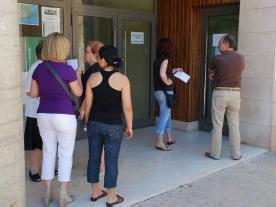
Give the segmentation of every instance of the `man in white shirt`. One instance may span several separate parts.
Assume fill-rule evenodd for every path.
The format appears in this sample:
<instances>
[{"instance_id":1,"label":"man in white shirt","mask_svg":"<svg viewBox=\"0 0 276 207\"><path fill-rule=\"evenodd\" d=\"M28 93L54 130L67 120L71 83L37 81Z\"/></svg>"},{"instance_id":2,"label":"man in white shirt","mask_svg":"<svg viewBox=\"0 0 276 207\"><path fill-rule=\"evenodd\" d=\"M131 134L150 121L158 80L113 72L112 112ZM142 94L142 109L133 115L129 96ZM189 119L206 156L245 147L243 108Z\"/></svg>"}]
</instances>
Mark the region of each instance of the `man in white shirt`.
<instances>
[{"instance_id":1,"label":"man in white shirt","mask_svg":"<svg viewBox=\"0 0 276 207\"><path fill-rule=\"evenodd\" d=\"M42 63L41 58L41 53L43 45L43 42L40 42L36 47L36 53L37 59L32 65L29 70L27 74L26 84L25 87L25 91L27 95L25 101L25 112L26 120L24 138L24 144L25 150L31 151L30 152L30 163L29 176L32 181L36 182L40 182L41 180L39 172L41 159L42 141L37 124L37 111L39 104L39 98L33 98L29 96L31 85L32 77L33 73L38 65Z\"/></svg>"}]
</instances>

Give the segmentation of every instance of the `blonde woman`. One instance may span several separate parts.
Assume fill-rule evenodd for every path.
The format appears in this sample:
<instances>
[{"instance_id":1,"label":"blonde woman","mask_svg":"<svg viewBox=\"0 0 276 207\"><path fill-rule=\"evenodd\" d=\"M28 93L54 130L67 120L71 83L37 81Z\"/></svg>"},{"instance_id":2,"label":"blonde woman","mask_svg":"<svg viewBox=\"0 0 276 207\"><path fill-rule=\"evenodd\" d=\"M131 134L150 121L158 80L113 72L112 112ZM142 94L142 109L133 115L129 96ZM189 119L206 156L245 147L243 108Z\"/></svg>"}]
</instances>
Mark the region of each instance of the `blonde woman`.
<instances>
[{"instance_id":1,"label":"blonde woman","mask_svg":"<svg viewBox=\"0 0 276 207\"><path fill-rule=\"evenodd\" d=\"M69 41L63 34L57 33L52 33L46 37L42 51L42 57L43 63L39 64L32 77L31 89L30 94L33 97L40 97L40 103L38 109L38 126L43 142L43 155L41 179L45 181L46 185L46 191L44 201L44 206L48 206L51 200L51 192L52 180L54 179L56 155L56 151L58 151L58 180L60 184L59 202L60 206L64 206L68 203L73 201L73 197L68 195L67 190L67 184L70 180L71 175L73 151L75 142L77 124L71 99L66 93L64 89L50 71L48 67L51 67L74 95L79 96L83 93L80 74L75 72L72 67L66 64L66 59L69 53L70 47Z\"/></svg>"}]
</instances>

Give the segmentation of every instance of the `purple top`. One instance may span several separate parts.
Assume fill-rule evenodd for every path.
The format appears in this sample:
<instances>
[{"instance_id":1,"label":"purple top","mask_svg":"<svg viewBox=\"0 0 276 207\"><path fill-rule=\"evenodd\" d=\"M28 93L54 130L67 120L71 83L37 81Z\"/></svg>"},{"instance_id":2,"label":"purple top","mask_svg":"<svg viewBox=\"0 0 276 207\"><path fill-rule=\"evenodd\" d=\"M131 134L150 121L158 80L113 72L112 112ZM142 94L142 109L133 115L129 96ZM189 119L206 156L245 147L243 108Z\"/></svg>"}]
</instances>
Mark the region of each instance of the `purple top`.
<instances>
[{"instance_id":1,"label":"purple top","mask_svg":"<svg viewBox=\"0 0 276 207\"><path fill-rule=\"evenodd\" d=\"M32 79L37 81L39 88L40 102L37 113L44 113L65 114L74 114L74 111L72 103L70 99L62 87L50 72L45 63L40 63L37 67L33 74ZM69 88L69 83L76 80L76 74L72 67L64 63L60 62L54 62L50 61L49 63Z\"/></svg>"}]
</instances>

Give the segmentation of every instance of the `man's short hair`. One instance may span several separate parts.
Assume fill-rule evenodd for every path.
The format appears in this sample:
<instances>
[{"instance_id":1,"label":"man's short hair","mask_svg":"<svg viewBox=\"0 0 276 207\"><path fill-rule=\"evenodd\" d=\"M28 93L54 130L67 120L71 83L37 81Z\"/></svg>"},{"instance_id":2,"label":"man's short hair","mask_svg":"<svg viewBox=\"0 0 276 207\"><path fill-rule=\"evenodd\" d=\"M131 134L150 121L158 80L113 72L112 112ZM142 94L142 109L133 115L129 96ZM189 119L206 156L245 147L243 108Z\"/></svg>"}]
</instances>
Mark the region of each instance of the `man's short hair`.
<instances>
[{"instance_id":1,"label":"man's short hair","mask_svg":"<svg viewBox=\"0 0 276 207\"><path fill-rule=\"evenodd\" d=\"M230 34L228 34L223 37L223 41L229 44L229 47L235 49L236 47L236 41L234 36Z\"/></svg>"}]
</instances>

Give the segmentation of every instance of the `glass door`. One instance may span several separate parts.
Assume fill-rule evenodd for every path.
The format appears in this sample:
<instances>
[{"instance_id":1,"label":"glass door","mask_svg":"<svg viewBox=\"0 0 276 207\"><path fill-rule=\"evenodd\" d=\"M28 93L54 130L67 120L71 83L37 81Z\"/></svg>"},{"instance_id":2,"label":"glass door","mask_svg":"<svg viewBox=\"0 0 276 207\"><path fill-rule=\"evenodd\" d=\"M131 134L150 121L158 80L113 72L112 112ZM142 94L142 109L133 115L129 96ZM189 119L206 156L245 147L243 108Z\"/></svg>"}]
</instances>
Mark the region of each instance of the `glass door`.
<instances>
[{"instance_id":1,"label":"glass door","mask_svg":"<svg viewBox=\"0 0 276 207\"><path fill-rule=\"evenodd\" d=\"M119 42L121 55L124 57L123 73L129 78L131 84L132 98L134 117L134 123L135 127L142 127L147 126L153 123L152 89L151 85L151 81L152 55L152 48L153 40L152 41L153 22L148 18L136 18L132 16L123 15L119 15Z\"/></svg>"},{"instance_id":2,"label":"glass door","mask_svg":"<svg viewBox=\"0 0 276 207\"><path fill-rule=\"evenodd\" d=\"M101 11L97 9L91 8L85 9L73 9L73 56L79 59L79 65L83 64L84 54L84 50L87 43L90 40L103 42L106 45L116 45L116 13Z\"/></svg>"},{"instance_id":3,"label":"glass door","mask_svg":"<svg viewBox=\"0 0 276 207\"><path fill-rule=\"evenodd\" d=\"M212 94L214 87L214 82L209 80L208 79L208 68L213 57L219 54L218 44L219 38L228 33L234 35L237 40L238 34L239 10L239 6L227 6L227 7L207 9L205 10L204 15L203 27L202 42L203 47L202 51L201 72L201 87L200 106L199 129L207 131L211 131L212 127L211 108L211 102ZM227 121L225 117L223 132L226 136L228 134L228 130Z\"/></svg>"},{"instance_id":4,"label":"glass door","mask_svg":"<svg viewBox=\"0 0 276 207\"><path fill-rule=\"evenodd\" d=\"M85 65L86 70L89 66L84 64L84 53L87 42L91 40L94 41L100 41L107 45L116 45L116 29L117 17L115 12L106 12L104 8L103 11L88 7L86 8L73 8L72 14L73 42L73 57L79 59L79 65ZM77 135L78 139L82 139L87 137L86 133L83 129L85 124L81 122L78 125Z\"/></svg>"},{"instance_id":5,"label":"glass door","mask_svg":"<svg viewBox=\"0 0 276 207\"><path fill-rule=\"evenodd\" d=\"M84 8L73 8L73 56L79 59L80 64L83 64L83 61L85 45L88 40L98 40L102 42L106 45L113 45L118 47L119 55L124 58L123 65L121 68L121 72L127 76L131 83L133 108L134 114L134 128L152 125L154 122L153 110L152 85L151 75L152 61L154 56L152 48L155 48L154 33L155 29L154 18L155 20L154 14L148 14L141 12L129 12L107 8L101 8L93 6L87 6Z\"/></svg>"}]
</instances>

